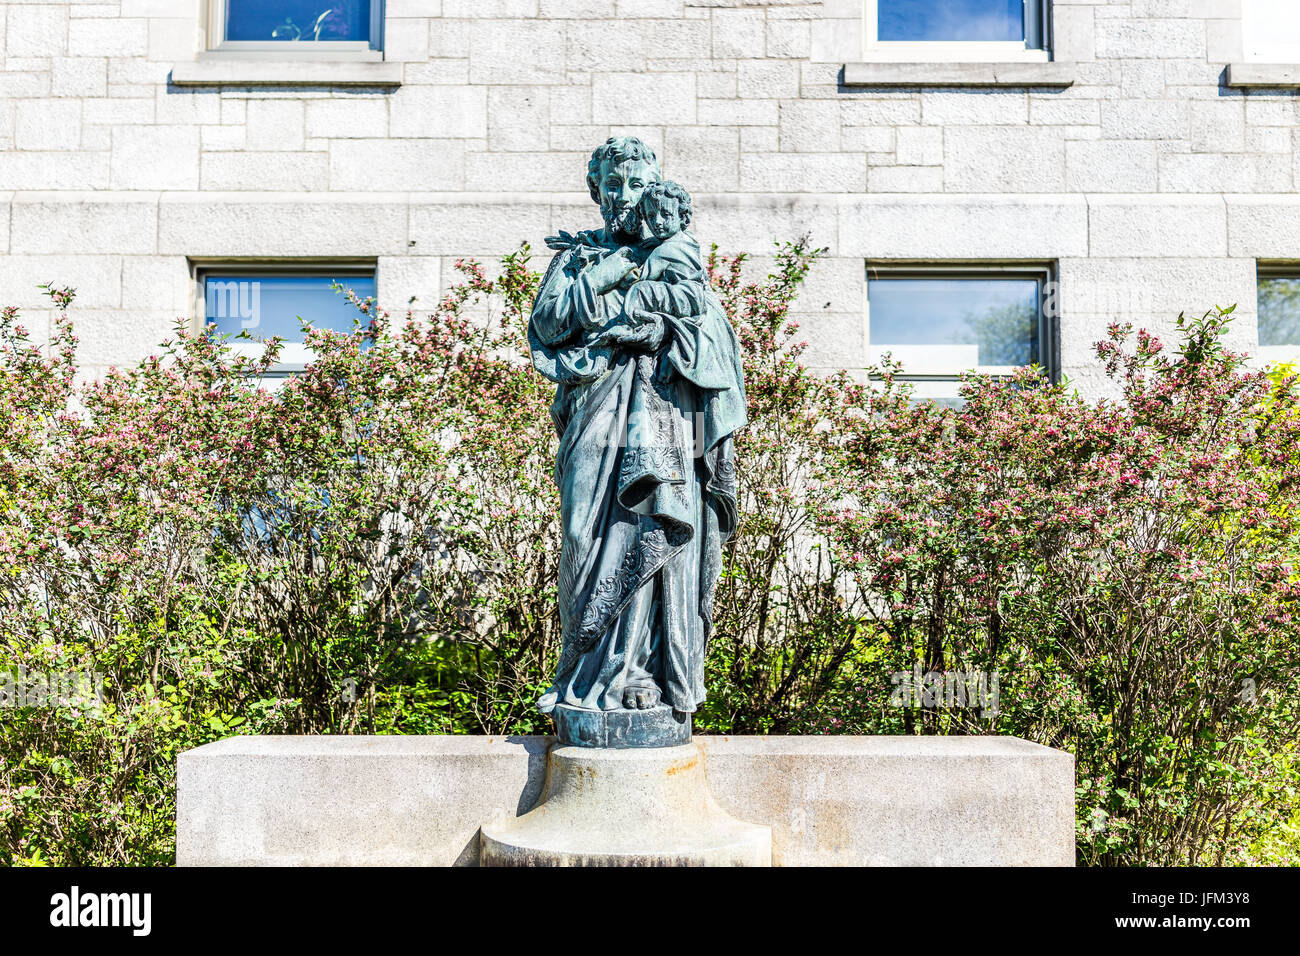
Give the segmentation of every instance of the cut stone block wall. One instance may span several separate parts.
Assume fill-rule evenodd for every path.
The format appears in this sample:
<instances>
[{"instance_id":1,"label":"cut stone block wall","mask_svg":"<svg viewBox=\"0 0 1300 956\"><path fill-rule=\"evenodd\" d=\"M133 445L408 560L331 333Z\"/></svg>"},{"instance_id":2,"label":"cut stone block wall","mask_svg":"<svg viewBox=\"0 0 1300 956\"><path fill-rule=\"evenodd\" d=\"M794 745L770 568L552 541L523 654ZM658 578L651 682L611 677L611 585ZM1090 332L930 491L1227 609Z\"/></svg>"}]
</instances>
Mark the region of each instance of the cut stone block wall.
<instances>
[{"instance_id":1,"label":"cut stone block wall","mask_svg":"<svg viewBox=\"0 0 1300 956\"><path fill-rule=\"evenodd\" d=\"M25 307L25 323L43 337L51 320L36 285L47 280L77 287L84 361L92 372L146 355L181 315L195 322L192 258L345 257L377 258L380 296L392 307L435 302L457 256L496 256L527 240L538 250L547 231L600 223L582 185L588 151L610 134L636 134L660 151L664 171L698 194L698 236L729 251L768 252L772 241L806 233L830 250L798 305L815 367L853 367L865 361L863 290L866 260L1017 259L1060 263L1062 370L1086 391L1103 390L1090 348L1117 316L1167 332L1177 311L1237 303L1234 346L1254 348L1256 260L1300 260L1295 189L1300 156L1296 98L1292 90L1230 88L1224 67L1242 54L1239 5L1231 0L1055 0L1055 59L1074 64L1072 86L867 88L842 85L841 68L862 56L861 2L853 0L387 0L384 65L401 71L399 86L183 86L170 82L174 65L193 64L205 41L205 3L195 0L10 0L0 11L0 302Z\"/></svg>"}]
</instances>

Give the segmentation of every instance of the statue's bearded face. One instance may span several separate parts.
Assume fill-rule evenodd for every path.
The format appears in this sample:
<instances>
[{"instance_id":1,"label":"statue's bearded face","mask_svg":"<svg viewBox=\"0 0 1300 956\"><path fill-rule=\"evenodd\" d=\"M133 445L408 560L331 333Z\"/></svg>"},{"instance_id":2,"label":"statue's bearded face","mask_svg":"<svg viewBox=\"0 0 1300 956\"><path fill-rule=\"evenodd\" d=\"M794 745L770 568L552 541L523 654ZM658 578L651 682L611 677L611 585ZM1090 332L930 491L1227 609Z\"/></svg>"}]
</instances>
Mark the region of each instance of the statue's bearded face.
<instances>
[{"instance_id":1,"label":"statue's bearded face","mask_svg":"<svg viewBox=\"0 0 1300 956\"><path fill-rule=\"evenodd\" d=\"M640 239L640 223L637 211L637 205L646 186L661 179L655 164L641 160L628 160L616 165L607 162L601 164L600 178L597 187L602 213L607 230L619 241L634 241Z\"/></svg>"}]
</instances>

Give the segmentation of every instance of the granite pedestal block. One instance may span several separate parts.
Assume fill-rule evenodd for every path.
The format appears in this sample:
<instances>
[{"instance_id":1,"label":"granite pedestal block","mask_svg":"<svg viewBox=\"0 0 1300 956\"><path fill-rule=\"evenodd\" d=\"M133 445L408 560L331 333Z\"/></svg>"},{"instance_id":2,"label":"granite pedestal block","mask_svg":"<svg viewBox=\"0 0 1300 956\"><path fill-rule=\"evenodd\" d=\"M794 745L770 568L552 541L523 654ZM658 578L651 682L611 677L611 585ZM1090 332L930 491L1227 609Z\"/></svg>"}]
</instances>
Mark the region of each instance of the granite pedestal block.
<instances>
[{"instance_id":1,"label":"granite pedestal block","mask_svg":"<svg viewBox=\"0 0 1300 956\"><path fill-rule=\"evenodd\" d=\"M489 835L532 810L545 796L548 760L555 739L547 737L235 737L181 754L178 769L178 864L192 865L479 865L481 829ZM770 829L772 865L1074 865L1074 760L1070 754L1009 737L696 737L708 790L720 811L734 819ZM645 757L654 750L621 751Z\"/></svg>"},{"instance_id":2,"label":"granite pedestal block","mask_svg":"<svg viewBox=\"0 0 1300 956\"><path fill-rule=\"evenodd\" d=\"M720 809L709 794L700 747L688 744L674 747L612 749L561 746L551 750L546 795L541 805L521 817L498 819L482 826L480 863L487 866L771 866L771 829L735 820Z\"/></svg>"}]
</instances>

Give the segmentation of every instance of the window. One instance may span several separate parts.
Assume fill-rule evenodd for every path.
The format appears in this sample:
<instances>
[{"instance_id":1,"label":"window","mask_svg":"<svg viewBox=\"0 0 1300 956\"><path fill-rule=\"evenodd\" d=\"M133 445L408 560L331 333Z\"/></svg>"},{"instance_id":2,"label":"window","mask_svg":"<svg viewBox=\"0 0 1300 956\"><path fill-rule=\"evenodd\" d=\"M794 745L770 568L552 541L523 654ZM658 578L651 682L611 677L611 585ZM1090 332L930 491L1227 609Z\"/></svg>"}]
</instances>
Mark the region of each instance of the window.
<instances>
[{"instance_id":1,"label":"window","mask_svg":"<svg viewBox=\"0 0 1300 956\"><path fill-rule=\"evenodd\" d=\"M1048 0L865 0L866 60L966 62L979 61L1046 61L1049 57L1049 17Z\"/></svg>"},{"instance_id":2,"label":"window","mask_svg":"<svg viewBox=\"0 0 1300 956\"><path fill-rule=\"evenodd\" d=\"M929 266L877 268L869 265L867 287L867 334L869 363L877 365L887 352L903 366L900 378L914 383L914 396L956 406L961 373L972 370L993 375L1009 375L1019 366L1037 364L1049 369L1053 363L1052 332L1049 318L1050 270L1044 266L967 267Z\"/></svg>"},{"instance_id":3,"label":"window","mask_svg":"<svg viewBox=\"0 0 1300 956\"><path fill-rule=\"evenodd\" d=\"M1300 63L1300 5L1294 0L1242 0L1242 32L1244 58L1248 61L1271 63Z\"/></svg>"},{"instance_id":4,"label":"window","mask_svg":"<svg viewBox=\"0 0 1300 956\"><path fill-rule=\"evenodd\" d=\"M1300 267L1272 267L1260 266L1257 290L1258 314L1258 359L1265 364L1284 362L1300 362Z\"/></svg>"},{"instance_id":5,"label":"window","mask_svg":"<svg viewBox=\"0 0 1300 956\"><path fill-rule=\"evenodd\" d=\"M209 47L224 54L284 57L363 56L381 50L383 0L210 0Z\"/></svg>"},{"instance_id":6,"label":"window","mask_svg":"<svg viewBox=\"0 0 1300 956\"><path fill-rule=\"evenodd\" d=\"M351 289L362 299L375 296L376 284L374 266L313 267L291 271L280 267L230 266L199 269L199 287L206 324L215 326L216 334L230 334L230 344L235 351L256 358L263 353L265 341L278 334L284 340L279 363L270 370L280 377L302 369L313 356L304 345L299 315L313 327L351 333L355 319L365 320L357 309L350 304L344 294L333 289L334 282ZM235 339L244 330L254 341Z\"/></svg>"}]
</instances>

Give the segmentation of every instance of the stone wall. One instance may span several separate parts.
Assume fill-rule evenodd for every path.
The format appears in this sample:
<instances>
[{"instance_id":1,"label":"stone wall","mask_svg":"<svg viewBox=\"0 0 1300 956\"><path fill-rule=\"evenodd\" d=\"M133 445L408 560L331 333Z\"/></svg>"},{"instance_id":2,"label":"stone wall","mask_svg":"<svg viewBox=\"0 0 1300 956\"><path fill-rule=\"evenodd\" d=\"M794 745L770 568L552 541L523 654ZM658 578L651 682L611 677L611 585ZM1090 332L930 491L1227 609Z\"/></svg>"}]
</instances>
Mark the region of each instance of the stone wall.
<instances>
[{"instance_id":1,"label":"stone wall","mask_svg":"<svg viewBox=\"0 0 1300 956\"><path fill-rule=\"evenodd\" d=\"M762 250L806 231L831 250L801 300L814 365L854 367L865 362L864 265L875 260L1030 260L1056 263L1061 283L1060 347L1063 370L1089 391L1101 388L1089 348L1116 314L1167 332L1177 312L1238 302L1237 345L1253 347L1257 260L1300 260L1296 99L1292 90L1244 90L1224 84L1224 67L1242 56L1238 0L1055 0L1055 59L1072 65L1072 86L845 87L840 71L861 56L861 2L850 0L387 0L385 58L401 67L400 86L177 86L168 77L205 45L205 4L198 0L8 1L0 13L0 302L21 305L39 335L49 328L37 285L50 280L79 289L78 329L90 371L140 358L195 306L194 263L207 258L376 258L380 296L390 306L433 302L459 255L493 256L558 229L599 224L582 181L589 150L611 133L638 134L660 151L664 171L697 194L697 234L730 250Z\"/></svg>"}]
</instances>

